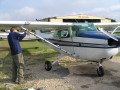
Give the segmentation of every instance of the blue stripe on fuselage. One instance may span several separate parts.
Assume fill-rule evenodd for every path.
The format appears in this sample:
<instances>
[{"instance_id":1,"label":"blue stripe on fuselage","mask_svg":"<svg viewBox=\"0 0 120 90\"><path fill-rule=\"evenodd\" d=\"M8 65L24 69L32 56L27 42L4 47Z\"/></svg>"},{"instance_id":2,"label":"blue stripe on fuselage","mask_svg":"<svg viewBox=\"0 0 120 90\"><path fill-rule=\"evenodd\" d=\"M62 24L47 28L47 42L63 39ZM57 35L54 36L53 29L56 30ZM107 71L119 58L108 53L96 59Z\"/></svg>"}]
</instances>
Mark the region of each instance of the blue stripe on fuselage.
<instances>
[{"instance_id":1,"label":"blue stripe on fuselage","mask_svg":"<svg viewBox=\"0 0 120 90\"><path fill-rule=\"evenodd\" d=\"M101 39L105 39L106 40L110 38L110 37L104 34L105 33L97 32L81 32L83 33L79 33L78 36L79 37L92 38Z\"/></svg>"},{"instance_id":2,"label":"blue stripe on fuselage","mask_svg":"<svg viewBox=\"0 0 120 90\"><path fill-rule=\"evenodd\" d=\"M112 45L114 46L110 46L106 44L101 44L91 43L77 42L69 41L65 41L59 40L49 39L50 41L56 45L62 46L75 47L80 47L93 48L101 48L105 49L110 48L117 48L119 47Z\"/></svg>"}]
</instances>

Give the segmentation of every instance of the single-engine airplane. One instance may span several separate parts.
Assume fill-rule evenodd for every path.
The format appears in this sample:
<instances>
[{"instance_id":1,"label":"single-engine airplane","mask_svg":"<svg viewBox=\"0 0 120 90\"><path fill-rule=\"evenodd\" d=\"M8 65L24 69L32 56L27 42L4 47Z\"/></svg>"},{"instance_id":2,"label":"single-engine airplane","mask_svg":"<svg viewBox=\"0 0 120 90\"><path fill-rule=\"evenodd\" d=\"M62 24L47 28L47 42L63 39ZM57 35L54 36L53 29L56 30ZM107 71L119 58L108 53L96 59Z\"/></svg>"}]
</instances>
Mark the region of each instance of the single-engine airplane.
<instances>
[{"instance_id":1,"label":"single-engine airplane","mask_svg":"<svg viewBox=\"0 0 120 90\"><path fill-rule=\"evenodd\" d=\"M120 37L112 34L110 34L101 29L97 30L96 26L102 26L101 24L85 23L59 23L53 22L55 23L50 22L46 22L30 21L0 21L0 28L3 29L7 29L13 26L17 26L22 28L22 30L28 30L30 34L31 34L42 40L47 45L59 52L61 53L61 57L60 55L56 60L52 62L48 61L45 62L45 68L48 72L49 71L52 69L52 65L59 61L62 56L67 55L75 58L79 58L84 60L88 60L90 62L95 62L98 64L97 71L98 76L104 76L104 70L102 66L103 61L108 60L109 60L115 55L119 52L120 44ZM45 31L54 31L52 34L48 33L41 32L40 30ZM120 24L120 23L115 23L112 25L115 25L119 26ZM31 32L31 30L36 30L35 33ZM111 24L112 23L108 24L111 25Z\"/></svg>"}]
</instances>

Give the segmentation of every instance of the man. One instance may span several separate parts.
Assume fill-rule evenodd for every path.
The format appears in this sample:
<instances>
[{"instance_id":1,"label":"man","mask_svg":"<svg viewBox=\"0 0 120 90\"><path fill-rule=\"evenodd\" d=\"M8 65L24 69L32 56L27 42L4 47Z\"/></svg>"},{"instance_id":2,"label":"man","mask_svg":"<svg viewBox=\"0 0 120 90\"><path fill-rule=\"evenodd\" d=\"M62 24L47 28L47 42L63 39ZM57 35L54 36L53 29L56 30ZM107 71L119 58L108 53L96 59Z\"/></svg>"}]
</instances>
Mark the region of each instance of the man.
<instances>
[{"instance_id":1,"label":"man","mask_svg":"<svg viewBox=\"0 0 120 90\"><path fill-rule=\"evenodd\" d=\"M23 33L25 34L19 34L18 32L18 28L17 27L13 27L9 30L11 31L8 36L8 41L11 51L11 53L13 60L12 75L12 81L15 82L16 82L17 77L18 79L18 84L22 84L24 81L24 62L23 58L22 51L19 41L20 41L26 36L26 32Z\"/></svg>"}]
</instances>

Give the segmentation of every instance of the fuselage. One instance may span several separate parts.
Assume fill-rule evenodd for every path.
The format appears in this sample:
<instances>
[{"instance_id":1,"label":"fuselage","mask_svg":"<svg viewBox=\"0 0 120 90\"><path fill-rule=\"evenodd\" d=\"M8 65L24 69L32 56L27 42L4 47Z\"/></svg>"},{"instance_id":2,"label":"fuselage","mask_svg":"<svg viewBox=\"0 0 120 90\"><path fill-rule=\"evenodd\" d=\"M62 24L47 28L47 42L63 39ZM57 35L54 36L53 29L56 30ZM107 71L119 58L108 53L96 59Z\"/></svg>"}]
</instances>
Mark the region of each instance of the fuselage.
<instances>
[{"instance_id":1,"label":"fuselage","mask_svg":"<svg viewBox=\"0 0 120 90\"><path fill-rule=\"evenodd\" d=\"M93 61L99 62L101 60L108 60L110 59L119 52L119 46L120 48L119 41L117 42L112 39L108 36L94 28L90 25L90 27L89 25L85 27L83 24L84 27L80 29L74 30L76 29L72 28L72 35L70 35L69 30L61 30L61 33L60 30L57 32L57 35L55 34L53 39L49 40L53 43L60 46L62 48L68 52L75 54L77 56L82 59ZM87 27L87 29L89 28L89 30L87 31L85 31ZM119 39L118 35L117 38ZM76 27L79 28L79 27L80 26Z\"/></svg>"}]
</instances>

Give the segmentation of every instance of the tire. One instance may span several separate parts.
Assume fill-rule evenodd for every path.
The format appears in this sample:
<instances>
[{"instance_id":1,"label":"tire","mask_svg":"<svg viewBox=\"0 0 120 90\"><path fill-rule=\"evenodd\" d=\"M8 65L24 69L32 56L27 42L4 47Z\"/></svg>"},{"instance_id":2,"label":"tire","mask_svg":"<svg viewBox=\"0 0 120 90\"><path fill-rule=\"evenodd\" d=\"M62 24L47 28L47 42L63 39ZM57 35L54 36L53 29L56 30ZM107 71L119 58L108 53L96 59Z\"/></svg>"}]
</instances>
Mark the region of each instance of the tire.
<instances>
[{"instance_id":1,"label":"tire","mask_svg":"<svg viewBox=\"0 0 120 90\"><path fill-rule=\"evenodd\" d=\"M105 76L104 75L104 70L102 66L101 66L97 68L97 73L99 77Z\"/></svg>"},{"instance_id":2,"label":"tire","mask_svg":"<svg viewBox=\"0 0 120 90\"><path fill-rule=\"evenodd\" d=\"M46 71L50 71L52 69L52 65L50 61L45 61L45 69Z\"/></svg>"}]
</instances>

